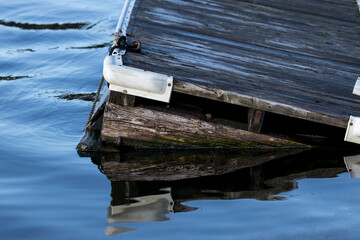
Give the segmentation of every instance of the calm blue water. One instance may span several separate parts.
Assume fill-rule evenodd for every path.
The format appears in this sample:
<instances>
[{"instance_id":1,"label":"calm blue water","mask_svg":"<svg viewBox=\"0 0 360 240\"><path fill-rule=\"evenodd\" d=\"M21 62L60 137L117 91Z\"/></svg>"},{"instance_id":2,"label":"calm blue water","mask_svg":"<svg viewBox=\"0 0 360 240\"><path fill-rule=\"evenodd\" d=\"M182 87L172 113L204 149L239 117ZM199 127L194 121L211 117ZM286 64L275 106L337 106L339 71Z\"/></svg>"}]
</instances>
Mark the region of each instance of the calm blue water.
<instances>
[{"instance_id":1,"label":"calm blue water","mask_svg":"<svg viewBox=\"0 0 360 240\"><path fill-rule=\"evenodd\" d=\"M273 201L260 201L252 198L229 200L209 200L187 201L182 204L198 208L194 211L169 214L170 221L156 222L111 224L107 222L107 209L111 201L111 183L88 158L79 158L74 148L79 141L91 105L89 101L60 99L58 96L76 93L91 93L95 91L102 72L102 62L107 50L106 44L110 43L122 5L121 1L66 0L62 1L49 0L37 1L12 0L0 2L0 148L1 152L0 183L0 239L7 239L359 239L360 205L360 180L351 178L346 171L335 178L304 179L298 181L297 189L278 194L285 200ZM104 232L110 226L131 228L135 230L109 237ZM56 24L72 23L71 29L56 30ZM76 22L83 26L77 29ZM336 159L342 164L342 158Z\"/></svg>"}]
</instances>

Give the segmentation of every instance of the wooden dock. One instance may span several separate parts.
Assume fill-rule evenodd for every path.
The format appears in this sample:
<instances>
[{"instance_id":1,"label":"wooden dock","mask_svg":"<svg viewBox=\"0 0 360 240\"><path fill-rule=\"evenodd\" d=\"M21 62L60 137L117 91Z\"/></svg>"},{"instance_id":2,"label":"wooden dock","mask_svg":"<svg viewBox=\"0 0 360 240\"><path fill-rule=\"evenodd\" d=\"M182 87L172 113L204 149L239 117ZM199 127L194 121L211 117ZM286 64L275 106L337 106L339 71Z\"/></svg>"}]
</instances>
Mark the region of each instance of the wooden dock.
<instances>
[{"instance_id":1,"label":"wooden dock","mask_svg":"<svg viewBox=\"0 0 360 240\"><path fill-rule=\"evenodd\" d=\"M192 0L157 0L151 1L137 0L132 14L128 31L129 36L142 42L142 53L126 53L124 61L125 65L170 75L174 77L175 82L174 91L238 105L339 127L346 128L350 115L360 116L360 97L353 95L352 90L360 73L360 16L355 0L307 0L292 2L281 0L225 0L220 2L215 0L198 1Z\"/></svg>"},{"instance_id":2,"label":"wooden dock","mask_svg":"<svg viewBox=\"0 0 360 240\"><path fill-rule=\"evenodd\" d=\"M352 93L356 81L360 73L360 14L355 0L308 0L293 2L281 0L225 0L220 2L213 0L200 1L192 0L156 0L152 1L136 0L126 33L128 42L139 40L141 44L141 51L128 51L122 57L124 66L166 75L173 77L173 93L169 104L158 104L150 100L132 96L125 90L121 92L110 91L107 101L93 117L88 128L97 132L103 142L111 143L118 146L167 148L260 148L307 147L302 143L313 144L279 134L263 133L262 128L264 122L277 123L269 115L282 116L291 119L277 122L278 128L293 124L289 131L298 131L300 122L289 122L293 119L316 124L303 127L305 129L322 130L327 134L336 132L336 139L342 141L351 115L360 117L360 97ZM79 150L88 150L86 146L90 141L87 134L80 145ZM311 138L318 133L306 133Z\"/></svg>"}]
</instances>

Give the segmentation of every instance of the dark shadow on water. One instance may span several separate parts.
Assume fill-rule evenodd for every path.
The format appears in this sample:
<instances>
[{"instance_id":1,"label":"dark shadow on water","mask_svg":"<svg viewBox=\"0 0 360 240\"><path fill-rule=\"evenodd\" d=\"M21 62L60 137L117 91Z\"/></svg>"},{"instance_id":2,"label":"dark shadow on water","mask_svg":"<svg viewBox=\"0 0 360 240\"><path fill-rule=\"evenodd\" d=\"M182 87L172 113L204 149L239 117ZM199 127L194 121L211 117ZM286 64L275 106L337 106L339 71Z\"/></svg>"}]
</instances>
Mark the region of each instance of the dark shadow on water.
<instances>
[{"instance_id":1,"label":"dark shadow on water","mask_svg":"<svg viewBox=\"0 0 360 240\"><path fill-rule=\"evenodd\" d=\"M350 169L355 169L360 157L343 157L357 155L358 152L351 151L343 152L317 149L303 152L266 150L260 151L203 151L171 152L141 151L126 153L98 154L92 157L93 163L98 165L99 169L111 182L111 194L112 200L107 212L107 219L110 224L136 222L150 222L171 220L168 215L179 212L194 212L197 208L186 205L182 203L197 200L220 199L255 199L264 201L287 200L282 194L298 188L297 180L309 178L331 178ZM106 235L112 235L122 232L134 230L112 225L105 230Z\"/></svg>"},{"instance_id":2,"label":"dark shadow on water","mask_svg":"<svg viewBox=\"0 0 360 240\"><path fill-rule=\"evenodd\" d=\"M73 93L75 94L64 94L56 96L57 98L67 100L77 100L90 101L94 101L95 97L95 93L77 93L79 94Z\"/></svg>"},{"instance_id":3,"label":"dark shadow on water","mask_svg":"<svg viewBox=\"0 0 360 240\"><path fill-rule=\"evenodd\" d=\"M30 76L0 76L0 81L10 81L20 79L26 78L30 78Z\"/></svg>"},{"instance_id":4,"label":"dark shadow on water","mask_svg":"<svg viewBox=\"0 0 360 240\"><path fill-rule=\"evenodd\" d=\"M58 24L60 23L46 24L24 23L11 21L8 21L0 20L0 25L11 27L15 27L26 30L42 30L46 29L53 30L58 30L77 29L81 29L87 27L86 29L90 28L86 26L90 26L89 23L66 23Z\"/></svg>"}]
</instances>

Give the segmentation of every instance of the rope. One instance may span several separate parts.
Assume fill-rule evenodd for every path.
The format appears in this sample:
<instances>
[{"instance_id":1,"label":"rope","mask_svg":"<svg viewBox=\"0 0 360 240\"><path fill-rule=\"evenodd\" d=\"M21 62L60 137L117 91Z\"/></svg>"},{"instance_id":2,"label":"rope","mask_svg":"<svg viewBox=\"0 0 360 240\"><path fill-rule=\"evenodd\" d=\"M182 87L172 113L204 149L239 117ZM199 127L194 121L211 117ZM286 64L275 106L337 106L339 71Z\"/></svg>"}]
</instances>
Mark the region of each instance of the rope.
<instances>
[{"instance_id":1,"label":"rope","mask_svg":"<svg viewBox=\"0 0 360 240\"><path fill-rule=\"evenodd\" d=\"M96 104L98 100L99 95L103 84L104 78L104 76L102 75L97 91L93 102L87 122L86 122L84 130L85 130L89 123L90 123L92 115L93 115Z\"/></svg>"},{"instance_id":2,"label":"rope","mask_svg":"<svg viewBox=\"0 0 360 240\"><path fill-rule=\"evenodd\" d=\"M125 37L125 48L126 46L126 30L129 23L130 16L136 0L125 0L123 8L119 18L118 23L116 27L114 39L113 44L110 50L109 55L112 55L112 53L119 43L121 37ZM104 76L102 76L98 88L89 116L85 126L84 131L90 122L95 108L97 100L98 102L98 97L100 93L103 84L104 78ZM139 45L136 50L138 50L138 49L140 45Z\"/></svg>"}]
</instances>

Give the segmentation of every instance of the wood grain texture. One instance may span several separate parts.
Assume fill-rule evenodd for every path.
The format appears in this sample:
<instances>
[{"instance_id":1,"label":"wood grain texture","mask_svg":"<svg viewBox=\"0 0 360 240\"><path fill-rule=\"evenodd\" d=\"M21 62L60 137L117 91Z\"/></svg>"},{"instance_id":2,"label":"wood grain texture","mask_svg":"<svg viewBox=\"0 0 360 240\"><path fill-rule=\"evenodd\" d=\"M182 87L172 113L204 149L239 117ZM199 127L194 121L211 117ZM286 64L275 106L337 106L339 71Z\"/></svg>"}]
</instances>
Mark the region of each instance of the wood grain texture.
<instances>
[{"instance_id":1,"label":"wood grain texture","mask_svg":"<svg viewBox=\"0 0 360 240\"><path fill-rule=\"evenodd\" d=\"M110 91L109 100L109 102L123 106L134 106L135 104L135 96L130 95L121 93L120 92Z\"/></svg>"},{"instance_id":2,"label":"wood grain texture","mask_svg":"<svg viewBox=\"0 0 360 240\"><path fill-rule=\"evenodd\" d=\"M272 148L276 147L281 148L307 147L305 145L294 142L273 137L250 132L232 127L198 119L193 116L180 115L142 108L143 107L127 107L118 105L111 103L107 103L104 111L103 128L101 132L101 137L102 141L129 146L137 148L229 148Z\"/></svg>"},{"instance_id":3,"label":"wood grain texture","mask_svg":"<svg viewBox=\"0 0 360 240\"><path fill-rule=\"evenodd\" d=\"M360 72L360 16L353 0L308 0L292 2L281 0L225 0L220 2L213 0L200 1L192 0L158 0L150 1L138 0L131 19L128 31L130 36L142 42L142 53L127 53L123 61L127 65L174 76L175 83L174 91L190 94L308 120L345 128L350 114L360 116L360 97L352 94L352 89ZM203 89L209 90L205 95Z\"/></svg>"}]
</instances>

